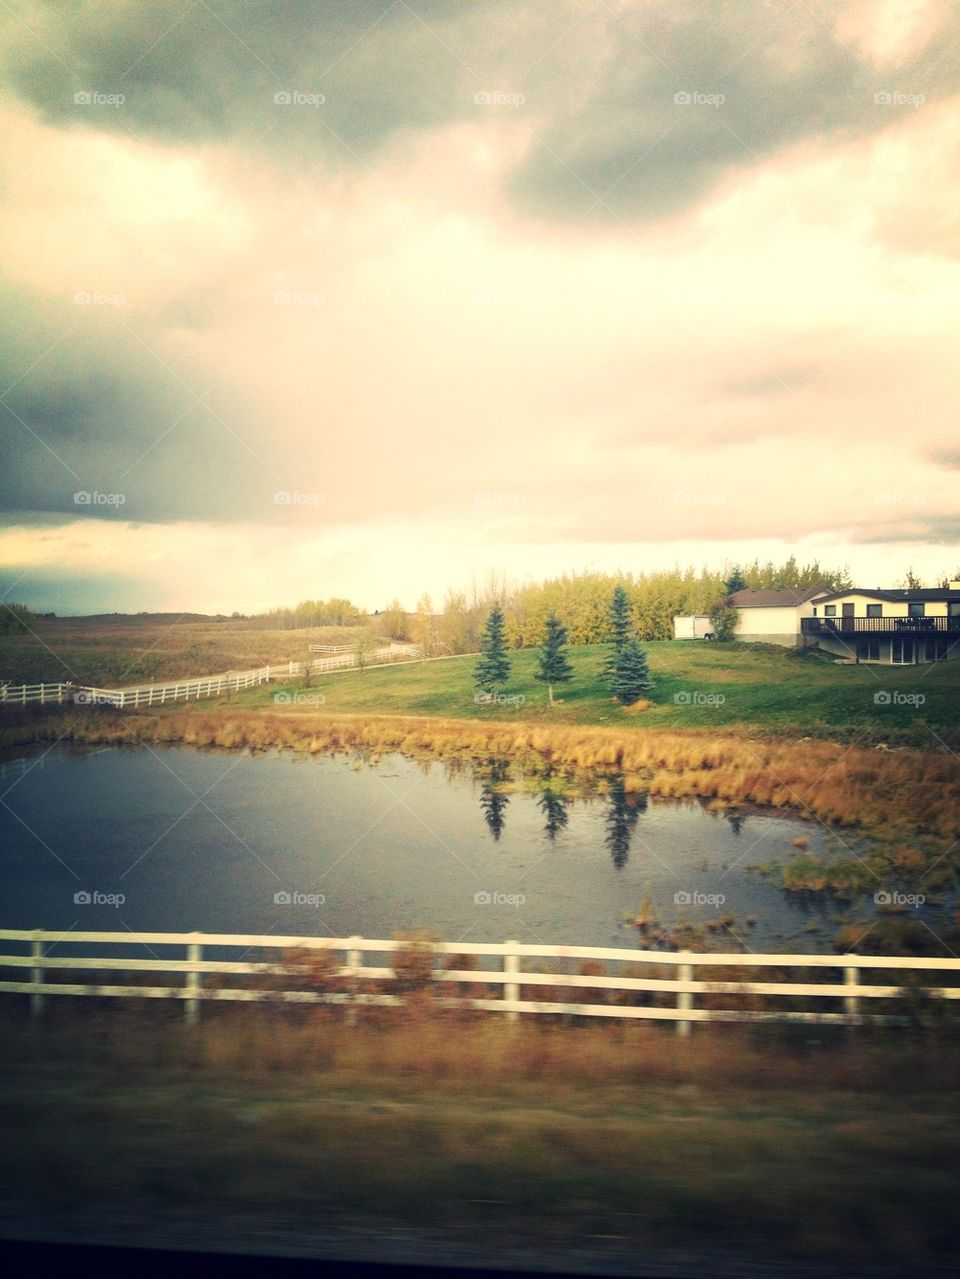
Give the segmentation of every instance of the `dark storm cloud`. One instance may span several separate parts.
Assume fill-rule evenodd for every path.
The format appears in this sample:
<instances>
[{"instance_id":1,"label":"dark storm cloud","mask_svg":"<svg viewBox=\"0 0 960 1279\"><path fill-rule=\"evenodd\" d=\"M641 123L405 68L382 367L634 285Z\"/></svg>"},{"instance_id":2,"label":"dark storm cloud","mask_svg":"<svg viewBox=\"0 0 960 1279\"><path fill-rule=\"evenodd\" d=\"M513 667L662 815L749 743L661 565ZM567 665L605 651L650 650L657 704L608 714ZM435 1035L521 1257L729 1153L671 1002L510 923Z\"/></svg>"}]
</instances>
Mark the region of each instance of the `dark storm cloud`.
<instances>
[{"instance_id":1,"label":"dark storm cloud","mask_svg":"<svg viewBox=\"0 0 960 1279\"><path fill-rule=\"evenodd\" d=\"M367 0L319 5L312 0L252 4L239 0L167 0L141 5L78 3L70 7L53 1L22 7L20 24L11 18L7 70L14 88L49 120L137 133L167 141L237 141L278 165L298 164L319 175L334 166L362 164L385 141L465 119L521 120L533 127L530 148L506 181L513 201L535 215L561 219L649 221L690 208L729 176L794 143L817 136L858 137L894 124L911 106L874 101L878 92L920 95L933 103L960 84L956 60L938 56L960 30L960 11L937 44L899 62L894 84L838 38L808 5L724 0L640 4L563 2L462 4L449 0ZM73 104L81 91L126 95L122 108ZM275 92L325 95L319 107L275 105ZM519 105L477 106L473 95L490 91L524 99Z\"/></svg>"},{"instance_id":2,"label":"dark storm cloud","mask_svg":"<svg viewBox=\"0 0 960 1279\"><path fill-rule=\"evenodd\" d=\"M875 101L875 95L893 91L934 100L939 90L954 90L960 81L955 64L929 49L901 63L892 84L837 38L805 5L697 0L695 4L672 3L638 7L608 29L608 54L595 70L553 97L554 111L526 165L512 176L511 191L531 211L609 220L653 219L688 208L734 171L748 168L789 145L817 136L857 137L887 127L907 105Z\"/></svg>"},{"instance_id":3,"label":"dark storm cloud","mask_svg":"<svg viewBox=\"0 0 960 1279\"><path fill-rule=\"evenodd\" d=\"M470 72L462 61L469 49L472 22L464 7L449 0L417 0L416 8L389 0L355 0L351 3L317 5L316 0L253 3L243 0L162 0L144 5L78 3L68 10L60 3L43 4L34 18L14 30L8 65L13 87L54 124L72 122L120 132L131 130L166 142L234 141L257 145L279 162L308 159L314 167L334 159L352 163L397 132L440 124L475 109L468 94ZM121 107L74 102L74 94L85 91L125 97ZM274 103L278 93L324 96L321 105ZM484 5L486 16L501 7Z\"/></svg>"},{"instance_id":4,"label":"dark storm cloud","mask_svg":"<svg viewBox=\"0 0 960 1279\"><path fill-rule=\"evenodd\" d=\"M262 518L272 496L271 466L279 464L275 450L255 436L251 414L220 391L204 394L212 378L193 377L189 386L161 365L115 313L123 304L33 301L12 290L0 291L0 511L33 511L134 520ZM110 501L92 495L123 495ZM91 493L89 502L74 496Z\"/></svg>"},{"instance_id":5,"label":"dark storm cloud","mask_svg":"<svg viewBox=\"0 0 960 1279\"><path fill-rule=\"evenodd\" d=\"M13 566L0 572L0 601L23 604L37 612L55 612L62 616L127 611L133 599L142 610L162 601L162 594L151 586L149 579L126 573L70 573L41 566L32 566L26 569ZM62 677L67 678L75 674L64 659Z\"/></svg>"}]
</instances>

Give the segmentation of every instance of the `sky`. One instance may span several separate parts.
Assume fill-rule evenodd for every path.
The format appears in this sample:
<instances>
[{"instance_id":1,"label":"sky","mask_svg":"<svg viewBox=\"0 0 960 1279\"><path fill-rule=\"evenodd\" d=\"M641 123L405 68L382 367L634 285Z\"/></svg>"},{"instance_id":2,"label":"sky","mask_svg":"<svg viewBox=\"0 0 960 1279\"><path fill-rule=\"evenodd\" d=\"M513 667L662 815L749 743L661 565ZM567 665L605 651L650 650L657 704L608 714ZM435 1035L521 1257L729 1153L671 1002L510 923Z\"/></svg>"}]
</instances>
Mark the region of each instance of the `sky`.
<instances>
[{"instance_id":1,"label":"sky","mask_svg":"<svg viewBox=\"0 0 960 1279\"><path fill-rule=\"evenodd\" d=\"M909 566L930 584L960 568L960 360L960 8L947 0L196 0L3 0L1 69L0 598L62 613L173 610L245 612L336 594L371 609L498 574L515 583L590 569L625 572L787 558L847 566L859 585L896 585Z\"/></svg>"}]
</instances>

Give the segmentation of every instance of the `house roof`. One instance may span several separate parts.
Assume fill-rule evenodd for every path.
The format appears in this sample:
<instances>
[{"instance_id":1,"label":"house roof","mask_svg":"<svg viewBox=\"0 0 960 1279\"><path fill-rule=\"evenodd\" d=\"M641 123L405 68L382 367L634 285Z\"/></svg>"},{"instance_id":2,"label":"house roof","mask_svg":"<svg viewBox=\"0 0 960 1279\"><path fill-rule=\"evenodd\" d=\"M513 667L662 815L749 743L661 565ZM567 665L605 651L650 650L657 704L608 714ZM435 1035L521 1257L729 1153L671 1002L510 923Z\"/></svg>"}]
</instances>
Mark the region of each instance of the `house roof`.
<instances>
[{"instance_id":1,"label":"house roof","mask_svg":"<svg viewBox=\"0 0 960 1279\"><path fill-rule=\"evenodd\" d=\"M866 588L853 587L846 591L830 592L819 597L817 603L827 603L845 598L851 595L860 595L883 601L896 602L916 602L960 600L960 590L947 588L922 588L908 589L904 588L871 590Z\"/></svg>"},{"instance_id":2,"label":"house roof","mask_svg":"<svg viewBox=\"0 0 960 1279\"><path fill-rule=\"evenodd\" d=\"M745 589L735 592L729 596L727 602L734 607L739 608L761 607L768 608L782 607L786 608L795 607L815 597L821 596L830 590L828 585L820 585L804 588L770 589Z\"/></svg>"}]
</instances>

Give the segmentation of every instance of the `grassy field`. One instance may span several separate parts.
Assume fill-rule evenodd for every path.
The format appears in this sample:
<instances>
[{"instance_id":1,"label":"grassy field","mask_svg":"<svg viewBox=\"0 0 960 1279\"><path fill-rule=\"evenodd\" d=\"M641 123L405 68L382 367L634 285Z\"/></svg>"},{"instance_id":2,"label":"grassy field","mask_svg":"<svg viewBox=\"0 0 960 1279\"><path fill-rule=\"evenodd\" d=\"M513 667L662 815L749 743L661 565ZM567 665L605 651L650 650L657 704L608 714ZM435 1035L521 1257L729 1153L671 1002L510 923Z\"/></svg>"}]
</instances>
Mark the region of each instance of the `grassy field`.
<instances>
[{"instance_id":1,"label":"grassy field","mask_svg":"<svg viewBox=\"0 0 960 1279\"><path fill-rule=\"evenodd\" d=\"M108 687L254 667L273 662L307 659L310 643L339 644L356 640L355 628L319 627L296 630L263 629L241 619L216 619L194 615L156 614L148 615L41 619L34 633L0 636L0 678L12 683L70 681Z\"/></svg>"},{"instance_id":2,"label":"grassy field","mask_svg":"<svg viewBox=\"0 0 960 1279\"><path fill-rule=\"evenodd\" d=\"M345 1223L377 1233L402 1226L500 1247L534 1248L544 1255L588 1244L598 1253L645 1256L733 1251L747 1259L822 1261L847 1266L869 1261L928 1273L949 1262L954 1234L958 1048L951 1042L878 1043L699 1029L688 1042L654 1028L508 1026L491 1019L457 1025L417 1013L391 1026L352 1026L318 1017L237 1009L189 1029L169 1010L62 1010L54 1006L39 1027L6 1010L1 1056L7 1102L0 1117L0 1184L6 1198L22 1207L17 1229L43 1234L44 1220L81 1220L88 1237L100 1217L109 1233L111 1211L125 1210L143 1232L181 1216L232 1223L233 1247L278 1223L289 1233Z\"/></svg>"},{"instance_id":3,"label":"grassy field","mask_svg":"<svg viewBox=\"0 0 960 1279\"><path fill-rule=\"evenodd\" d=\"M667 729L749 728L777 732L907 742L926 749L937 749L937 735L955 734L960 716L960 661L912 667L839 666L821 656L741 643L723 645L676 641L647 644L650 671L655 681L650 707L642 712L625 711L612 700L599 674L606 648L590 645L569 650L575 679L556 694L562 700L550 708L544 687L536 680L537 650L513 652L511 678L504 692L524 699L521 704L479 705L475 702L472 672L477 658L465 657L381 669L320 675L312 678L310 693L323 696L326 711L383 715L426 715L456 718ZM300 686L293 682L285 688L261 689L237 698L237 706L275 706L278 690L297 695ZM893 700L893 694L918 695L925 699L920 706ZM877 694L891 694L891 702L876 701Z\"/></svg>"},{"instance_id":4,"label":"grassy field","mask_svg":"<svg viewBox=\"0 0 960 1279\"><path fill-rule=\"evenodd\" d=\"M655 686L648 710L627 713L612 701L599 673L607 650L602 645L569 649L575 680L557 692L558 702L549 708L544 687L534 679L538 650L513 652L511 679L505 693L521 701L479 706L474 700L473 656L393 668L315 676L311 691L329 711L361 714L437 716L461 719L706 730L725 728L903 743L934 750L939 735L951 746L960 745L960 661L910 667L842 666L821 655L740 643L723 645L671 641L646 645ZM148 615L137 617L44 619L36 635L0 636L0 677L11 681L64 680L110 686L209 673L307 658L309 643L344 643L357 635L348 628L315 628L295 631L258 629L242 620ZM300 694L300 684L275 685L230 699L233 707L275 707L277 693ZM902 694L923 702L895 700Z\"/></svg>"}]
</instances>

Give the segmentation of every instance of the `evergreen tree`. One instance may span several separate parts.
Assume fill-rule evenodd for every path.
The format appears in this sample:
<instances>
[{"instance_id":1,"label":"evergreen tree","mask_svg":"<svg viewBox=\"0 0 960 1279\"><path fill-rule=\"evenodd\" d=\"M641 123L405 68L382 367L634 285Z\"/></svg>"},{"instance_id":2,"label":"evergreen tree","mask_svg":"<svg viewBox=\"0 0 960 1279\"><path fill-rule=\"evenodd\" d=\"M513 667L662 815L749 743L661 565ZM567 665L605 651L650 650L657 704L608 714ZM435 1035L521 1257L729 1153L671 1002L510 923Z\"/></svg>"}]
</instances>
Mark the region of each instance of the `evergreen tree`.
<instances>
[{"instance_id":1,"label":"evergreen tree","mask_svg":"<svg viewBox=\"0 0 960 1279\"><path fill-rule=\"evenodd\" d=\"M747 588L747 582L739 566L739 565L733 567L729 577L724 584L728 595Z\"/></svg>"},{"instance_id":2,"label":"evergreen tree","mask_svg":"<svg viewBox=\"0 0 960 1279\"><path fill-rule=\"evenodd\" d=\"M617 659L611 684L611 690L615 698L623 705L630 705L652 688L652 680L649 674L646 654L636 639L630 638L625 642Z\"/></svg>"},{"instance_id":3,"label":"evergreen tree","mask_svg":"<svg viewBox=\"0 0 960 1279\"><path fill-rule=\"evenodd\" d=\"M569 818L568 809L570 801L567 796L548 789L543 792L538 799L537 803L544 815L544 832L549 840L553 843L557 834L567 826Z\"/></svg>"},{"instance_id":4,"label":"evergreen tree","mask_svg":"<svg viewBox=\"0 0 960 1279\"><path fill-rule=\"evenodd\" d=\"M477 688L485 692L493 692L509 678L510 668L504 633L504 614L496 605L487 618L481 640L482 655L475 668L474 677Z\"/></svg>"},{"instance_id":5,"label":"evergreen tree","mask_svg":"<svg viewBox=\"0 0 960 1279\"><path fill-rule=\"evenodd\" d=\"M613 591L609 604L607 624L610 648L603 670L609 679L613 678L620 655L633 630L629 597L626 590L622 584L618 584Z\"/></svg>"},{"instance_id":6,"label":"evergreen tree","mask_svg":"<svg viewBox=\"0 0 960 1279\"><path fill-rule=\"evenodd\" d=\"M554 685L569 682L572 678L572 669L564 651L567 640L567 630L555 615L551 613L546 622L544 639L541 650L538 667L534 678L547 685L549 703L552 704L554 699Z\"/></svg>"},{"instance_id":7,"label":"evergreen tree","mask_svg":"<svg viewBox=\"0 0 960 1279\"><path fill-rule=\"evenodd\" d=\"M480 806L486 823L495 841L498 841L505 827L505 810L509 803L509 795L504 792L504 787L510 780L508 760L492 760L487 768L481 771L483 782L480 799Z\"/></svg>"},{"instance_id":8,"label":"evergreen tree","mask_svg":"<svg viewBox=\"0 0 960 1279\"><path fill-rule=\"evenodd\" d=\"M628 860L631 838L641 812L646 811L647 803L646 794L640 794L634 801L626 793L624 774L620 773L611 776L608 794L610 801L610 807L606 816L605 844L617 869L622 869Z\"/></svg>"}]
</instances>

